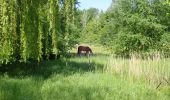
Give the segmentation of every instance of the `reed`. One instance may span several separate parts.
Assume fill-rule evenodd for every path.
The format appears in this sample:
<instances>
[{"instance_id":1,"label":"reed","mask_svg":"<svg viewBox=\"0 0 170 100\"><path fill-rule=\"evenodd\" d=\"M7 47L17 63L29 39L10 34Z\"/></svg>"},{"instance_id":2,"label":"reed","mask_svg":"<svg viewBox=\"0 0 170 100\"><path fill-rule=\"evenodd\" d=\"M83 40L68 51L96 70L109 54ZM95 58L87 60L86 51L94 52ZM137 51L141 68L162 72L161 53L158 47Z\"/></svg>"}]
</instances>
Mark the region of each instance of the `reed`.
<instances>
[{"instance_id":1,"label":"reed","mask_svg":"<svg viewBox=\"0 0 170 100\"><path fill-rule=\"evenodd\" d=\"M106 73L113 73L115 72L123 76L125 76L131 78L142 78L150 84L155 85L155 86L161 83L168 84L169 86L170 78L170 66L169 62L170 60L169 58L165 58L161 57L159 53L157 53L151 57L146 58L148 59L143 59L138 55L132 55L129 59L125 58L116 58L112 56L110 56L106 66L105 65L105 69L104 67Z\"/></svg>"}]
</instances>

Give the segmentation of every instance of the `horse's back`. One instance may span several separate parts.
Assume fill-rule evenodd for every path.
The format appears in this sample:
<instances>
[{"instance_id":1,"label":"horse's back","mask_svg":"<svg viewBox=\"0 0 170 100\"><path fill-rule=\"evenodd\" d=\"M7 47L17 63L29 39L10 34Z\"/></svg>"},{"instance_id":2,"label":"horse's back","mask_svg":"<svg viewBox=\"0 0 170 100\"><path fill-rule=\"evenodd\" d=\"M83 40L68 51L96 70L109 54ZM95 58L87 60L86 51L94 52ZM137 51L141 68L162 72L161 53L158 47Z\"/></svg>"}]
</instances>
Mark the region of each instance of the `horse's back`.
<instances>
[{"instance_id":1,"label":"horse's back","mask_svg":"<svg viewBox=\"0 0 170 100\"><path fill-rule=\"evenodd\" d=\"M87 50L85 49L90 47L85 46L80 46L79 45L78 50Z\"/></svg>"}]
</instances>

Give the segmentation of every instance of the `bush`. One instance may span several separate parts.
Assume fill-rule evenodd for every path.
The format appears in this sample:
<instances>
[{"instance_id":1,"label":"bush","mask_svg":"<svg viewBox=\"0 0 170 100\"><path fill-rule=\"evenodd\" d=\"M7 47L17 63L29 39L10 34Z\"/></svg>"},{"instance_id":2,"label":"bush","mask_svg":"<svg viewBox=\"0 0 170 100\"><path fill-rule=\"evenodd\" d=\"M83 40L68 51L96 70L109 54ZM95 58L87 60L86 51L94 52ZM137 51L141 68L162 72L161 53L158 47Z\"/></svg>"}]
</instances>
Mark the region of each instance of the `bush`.
<instances>
[{"instance_id":1,"label":"bush","mask_svg":"<svg viewBox=\"0 0 170 100\"><path fill-rule=\"evenodd\" d=\"M115 54L124 56L128 56L132 53L135 52L139 52L148 51L151 43L151 40L149 38L139 34L133 34L135 35L129 34L119 34L117 37L116 41L115 39L115 44L113 45Z\"/></svg>"},{"instance_id":2,"label":"bush","mask_svg":"<svg viewBox=\"0 0 170 100\"><path fill-rule=\"evenodd\" d=\"M162 45L162 48L161 48L164 54L164 55L169 57L170 55L170 33L165 33L167 34L163 34L161 38L160 44Z\"/></svg>"}]
</instances>

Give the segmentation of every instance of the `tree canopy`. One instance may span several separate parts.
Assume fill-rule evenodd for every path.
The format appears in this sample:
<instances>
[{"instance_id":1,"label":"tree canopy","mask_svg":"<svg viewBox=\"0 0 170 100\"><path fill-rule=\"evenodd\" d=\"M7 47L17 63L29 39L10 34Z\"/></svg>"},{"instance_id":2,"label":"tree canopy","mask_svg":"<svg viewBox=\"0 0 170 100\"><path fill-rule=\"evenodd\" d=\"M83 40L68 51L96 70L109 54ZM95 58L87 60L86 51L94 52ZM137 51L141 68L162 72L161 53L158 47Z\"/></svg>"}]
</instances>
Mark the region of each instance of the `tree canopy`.
<instances>
[{"instance_id":1,"label":"tree canopy","mask_svg":"<svg viewBox=\"0 0 170 100\"><path fill-rule=\"evenodd\" d=\"M49 54L56 54L66 52L66 51L69 47L68 43L70 43L72 37L74 37L75 31L71 30L75 27L76 28L75 23L74 25L75 20L74 16L76 11L76 8L77 0L1 0L0 3L0 58L0 62L2 63L6 63L14 61L26 61L31 59L40 61L43 57L48 59Z\"/></svg>"},{"instance_id":2,"label":"tree canopy","mask_svg":"<svg viewBox=\"0 0 170 100\"><path fill-rule=\"evenodd\" d=\"M83 32L87 33L91 42L95 40L96 43L100 43L109 48L117 55L128 56L129 54L137 52L137 53L155 51L159 51L163 52L167 54L169 52L170 48L169 39L168 39L170 31L170 9L169 0L113 0L112 4L111 5L108 10L104 13L100 13L100 14L99 18L96 18L88 23L87 22L87 26ZM94 34L95 38L93 36Z\"/></svg>"},{"instance_id":3,"label":"tree canopy","mask_svg":"<svg viewBox=\"0 0 170 100\"><path fill-rule=\"evenodd\" d=\"M65 55L68 50L72 48L75 43L79 42L83 42L98 43L103 45L111 50L115 54L124 56L128 56L132 53L136 53L155 51L160 51L166 54L166 55L170 55L170 39L169 41L170 33L170 0L114 0L109 8L106 12L102 12L95 8L91 8L87 10L79 10L76 5L79 3L78 0L1 0L0 5L0 63L5 63L19 61L26 62L29 60L35 60L40 61L43 59L48 59L51 54L55 55L60 54Z\"/></svg>"}]
</instances>

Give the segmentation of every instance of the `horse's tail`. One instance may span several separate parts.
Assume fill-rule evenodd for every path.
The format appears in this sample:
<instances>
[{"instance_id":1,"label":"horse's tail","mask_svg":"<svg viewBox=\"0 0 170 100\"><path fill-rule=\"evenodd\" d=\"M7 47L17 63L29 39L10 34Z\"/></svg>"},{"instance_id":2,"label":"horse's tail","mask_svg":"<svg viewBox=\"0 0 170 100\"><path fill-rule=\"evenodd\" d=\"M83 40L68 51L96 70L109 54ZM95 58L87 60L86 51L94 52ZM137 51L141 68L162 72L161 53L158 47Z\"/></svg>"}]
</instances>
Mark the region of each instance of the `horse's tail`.
<instances>
[{"instance_id":1,"label":"horse's tail","mask_svg":"<svg viewBox=\"0 0 170 100\"><path fill-rule=\"evenodd\" d=\"M79 48L77 51L78 56L80 53Z\"/></svg>"},{"instance_id":2,"label":"horse's tail","mask_svg":"<svg viewBox=\"0 0 170 100\"><path fill-rule=\"evenodd\" d=\"M77 55L80 55L81 51L80 45L77 50Z\"/></svg>"}]
</instances>

